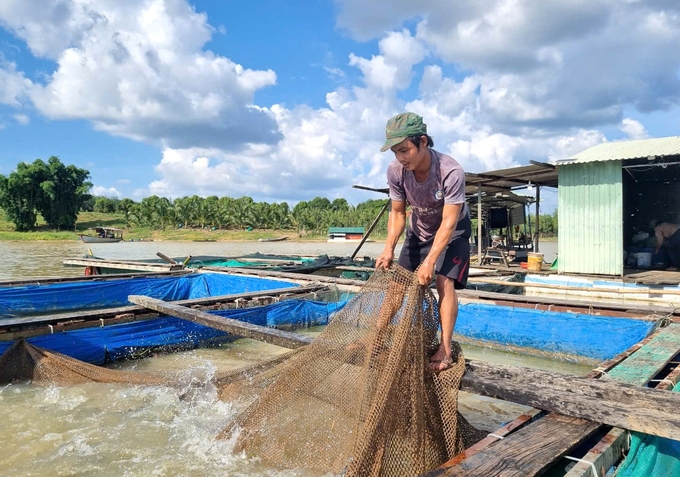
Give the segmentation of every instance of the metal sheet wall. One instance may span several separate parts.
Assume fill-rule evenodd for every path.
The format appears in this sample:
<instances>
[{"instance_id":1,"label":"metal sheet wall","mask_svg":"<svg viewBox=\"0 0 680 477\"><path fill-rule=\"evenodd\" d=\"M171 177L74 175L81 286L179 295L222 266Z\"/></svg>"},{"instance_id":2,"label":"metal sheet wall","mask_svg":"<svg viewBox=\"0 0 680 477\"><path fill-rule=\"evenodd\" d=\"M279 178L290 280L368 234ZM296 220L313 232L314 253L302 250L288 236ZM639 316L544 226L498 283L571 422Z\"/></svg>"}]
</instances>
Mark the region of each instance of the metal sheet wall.
<instances>
[{"instance_id":1,"label":"metal sheet wall","mask_svg":"<svg viewBox=\"0 0 680 477\"><path fill-rule=\"evenodd\" d=\"M622 226L623 212L622 161L608 161L580 164L565 165L558 168L559 179L558 194L559 226L558 253L558 271L569 273L623 275L623 230Z\"/></svg>"}]
</instances>

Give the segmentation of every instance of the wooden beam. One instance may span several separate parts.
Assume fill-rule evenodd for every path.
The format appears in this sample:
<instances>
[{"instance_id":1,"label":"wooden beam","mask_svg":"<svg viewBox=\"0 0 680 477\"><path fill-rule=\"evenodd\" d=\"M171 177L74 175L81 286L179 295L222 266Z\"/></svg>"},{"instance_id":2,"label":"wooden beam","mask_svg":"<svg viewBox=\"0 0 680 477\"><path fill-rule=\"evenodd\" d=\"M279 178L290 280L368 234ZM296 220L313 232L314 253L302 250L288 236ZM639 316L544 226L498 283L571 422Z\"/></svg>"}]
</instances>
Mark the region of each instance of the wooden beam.
<instances>
[{"instance_id":1,"label":"wooden beam","mask_svg":"<svg viewBox=\"0 0 680 477\"><path fill-rule=\"evenodd\" d=\"M236 335L255 339L275 345L293 349L312 343L312 338L303 336L288 332L251 324L228 318L220 317L201 311L188 308L145 296L131 295L127 299L133 303L168 315L173 316Z\"/></svg>"},{"instance_id":2,"label":"wooden beam","mask_svg":"<svg viewBox=\"0 0 680 477\"><path fill-rule=\"evenodd\" d=\"M35 285L44 285L56 283L82 282L93 281L104 281L127 278L134 278L161 277L184 275L195 273L193 270L177 270L175 271L163 271L124 273L117 273L102 275L55 276L33 277L29 278L12 280L4 280L0 281L0 288L7 287Z\"/></svg>"},{"instance_id":3,"label":"wooden beam","mask_svg":"<svg viewBox=\"0 0 680 477\"><path fill-rule=\"evenodd\" d=\"M452 467L464 461L493 444L540 418L544 416L545 412L537 409L531 409L525 413L491 433L482 439L439 467L441 469Z\"/></svg>"},{"instance_id":4,"label":"wooden beam","mask_svg":"<svg viewBox=\"0 0 680 477\"><path fill-rule=\"evenodd\" d=\"M572 300L549 297L518 295L464 289L456 291L459 297L473 299L496 301L503 300L511 302L552 305L570 306L576 308L586 308L590 314L598 314L598 309L627 311L642 314L649 314L680 315L680 308L673 308L670 303L666 306L656 305L624 304L626 305L598 301ZM215 272L228 274L266 277L290 281L301 284L315 283L319 282L336 285L345 290L358 292L366 283L365 281L315 275L306 275L297 273L227 267L204 267L200 270L207 272ZM504 283L509 286L516 286L516 282ZM468 282L474 282L472 277Z\"/></svg>"},{"instance_id":5,"label":"wooden beam","mask_svg":"<svg viewBox=\"0 0 680 477\"><path fill-rule=\"evenodd\" d=\"M572 300L559 298L535 296L519 295L463 289L456 292L459 296L471 299L476 298L484 301L489 300L497 303L501 301L519 303L525 303L535 305L572 307L574 309L583 309L587 310L587 314L593 314L597 315L599 310L610 310L627 312L642 315L658 314L665 315L680 315L680 308L673 307L670 302L666 306L658 305L621 304L598 301L578 300ZM552 309L548 307L548 312Z\"/></svg>"},{"instance_id":6,"label":"wooden beam","mask_svg":"<svg viewBox=\"0 0 680 477\"><path fill-rule=\"evenodd\" d=\"M555 455L565 455L596 432L599 427L596 423L552 413L513 433L511 438L500 440L485 452L478 453L458 464L444 468L438 468L425 474L424 477L457 477L470 476L481 477L492 476L515 477L530 477L540 475L551 466ZM562 432L554 432L558 428Z\"/></svg>"},{"instance_id":7,"label":"wooden beam","mask_svg":"<svg viewBox=\"0 0 680 477\"><path fill-rule=\"evenodd\" d=\"M157 252L156 255L163 260L173 265L177 265L178 263L173 259L160 252Z\"/></svg>"},{"instance_id":8,"label":"wooden beam","mask_svg":"<svg viewBox=\"0 0 680 477\"><path fill-rule=\"evenodd\" d=\"M208 266L201 269L202 272L214 272L223 273L231 275L240 275L266 277L294 282L295 283L328 283L333 284L341 288L344 286L351 291L360 291L366 283L366 281L323 276L319 275L306 275L298 273L242 268Z\"/></svg>"},{"instance_id":9,"label":"wooden beam","mask_svg":"<svg viewBox=\"0 0 680 477\"><path fill-rule=\"evenodd\" d=\"M461 389L470 392L584 419L600 423L676 440L680 440L680 418L674 410L680 408L680 394L662 390L646 388L624 383L556 374L528 368L509 366L498 366L480 362L469 362L461 383Z\"/></svg>"},{"instance_id":10,"label":"wooden beam","mask_svg":"<svg viewBox=\"0 0 680 477\"><path fill-rule=\"evenodd\" d=\"M680 295L680 289L669 290L665 289L642 288L622 287L617 288L593 286L594 287L582 287L557 284L548 284L529 282L511 282L499 280L479 278L467 280L472 283L479 283L492 284L521 287L525 288L530 287L534 288L553 289L567 291L592 292L618 294L638 294L661 295Z\"/></svg>"},{"instance_id":11,"label":"wooden beam","mask_svg":"<svg viewBox=\"0 0 680 477\"><path fill-rule=\"evenodd\" d=\"M117 269L128 270L151 271L168 271L183 270L183 264L171 264L153 263L130 261L111 260L91 259L66 259L61 262L65 265L86 267L90 266L95 267Z\"/></svg>"}]
</instances>

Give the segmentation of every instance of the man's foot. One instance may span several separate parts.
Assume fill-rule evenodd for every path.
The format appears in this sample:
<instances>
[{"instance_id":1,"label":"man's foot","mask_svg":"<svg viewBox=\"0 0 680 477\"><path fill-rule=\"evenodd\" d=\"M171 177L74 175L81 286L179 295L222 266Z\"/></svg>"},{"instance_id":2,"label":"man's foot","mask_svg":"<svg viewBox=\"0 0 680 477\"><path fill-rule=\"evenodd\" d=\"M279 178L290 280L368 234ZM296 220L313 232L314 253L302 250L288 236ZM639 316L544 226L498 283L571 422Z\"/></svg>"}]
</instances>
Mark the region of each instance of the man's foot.
<instances>
[{"instance_id":1,"label":"man's foot","mask_svg":"<svg viewBox=\"0 0 680 477\"><path fill-rule=\"evenodd\" d=\"M435 359L431 359L429 363L430 369L435 372L445 371L453 366L454 362L451 357L445 357L444 359L440 360Z\"/></svg>"},{"instance_id":2,"label":"man's foot","mask_svg":"<svg viewBox=\"0 0 680 477\"><path fill-rule=\"evenodd\" d=\"M452 358L452 354L451 350L447 350L443 344L440 344L436 352L432 355L430 359L429 366L431 370L436 372L445 370L449 368L453 365L454 361Z\"/></svg>"}]
</instances>

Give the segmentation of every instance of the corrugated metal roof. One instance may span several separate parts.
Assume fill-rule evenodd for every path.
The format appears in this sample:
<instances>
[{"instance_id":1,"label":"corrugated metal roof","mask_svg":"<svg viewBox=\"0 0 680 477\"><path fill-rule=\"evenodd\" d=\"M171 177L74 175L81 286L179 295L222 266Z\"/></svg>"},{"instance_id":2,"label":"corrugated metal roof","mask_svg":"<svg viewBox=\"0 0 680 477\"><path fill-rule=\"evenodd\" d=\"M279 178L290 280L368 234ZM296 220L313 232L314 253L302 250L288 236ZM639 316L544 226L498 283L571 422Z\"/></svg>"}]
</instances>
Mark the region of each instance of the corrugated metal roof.
<instances>
[{"instance_id":1,"label":"corrugated metal roof","mask_svg":"<svg viewBox=\"0 0 680 477\"><path fill-rule=\"evenodd\" d=\"M566 159L561 159L556 161L557 166L562 165L576 163L584 163L617 160L623 160L647 158L654 155L657 158L667 156L680 155L680 136L667 137L639 140L608 142L596 145Z\"/></svg>"}]
</instances>

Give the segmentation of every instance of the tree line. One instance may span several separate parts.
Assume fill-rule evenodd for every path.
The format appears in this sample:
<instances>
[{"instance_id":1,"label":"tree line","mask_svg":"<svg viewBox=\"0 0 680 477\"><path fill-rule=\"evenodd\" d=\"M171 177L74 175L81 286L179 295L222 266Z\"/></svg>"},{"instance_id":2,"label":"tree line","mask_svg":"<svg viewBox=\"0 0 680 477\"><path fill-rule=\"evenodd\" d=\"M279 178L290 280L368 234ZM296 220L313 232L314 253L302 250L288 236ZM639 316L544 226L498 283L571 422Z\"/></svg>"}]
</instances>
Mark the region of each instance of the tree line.
<instances>
[{"instance_id":1,"label":"tree line","mask_svg":"<svg viewBox=\"0 0 680 477\"><path fill-rule=\"evenodd\" d=\"M161 230L168 228L210 228L228 230L262 229L267 230L295 230L299 236L325 234L329 227L370 227L388 199L371 199L352 207L343 197L333 200L321 197L299 202L292 208L285 202L276 203L258 202L247 196L238 198L210 196L205 198L196 195L173 199L153 195L136 202L128 198L102 197L89 194L92 185L89 171L71 165L65 166L57 157L51 156L46 164L39 158L31 164L19 163L16 170L7 176L0 175L0 206L18 231L30 231L36 227L38 214L42 215L50 228L57 230L74 229L79 211L87 211L122 214L127 227L138 226ZM546 235L557 235L557 212L539 216L539 233ZM387 214L384 214L374 229L377 234L387 234Z\"/></svg>"},{"instance_id":2,"label":"tree line","mask_svg":"<svg viewBox=\"0 0 680 477\"><path fill-rule=\"evenodd\" d=\"M211 196L206 198L195 195L172 200L154 195L136 202L128 198L122 199L89 195L92 185L89 171L71 165L66 166L56 157L52 155L46 163L39 158L31 164L22 162L8 176L0 175L0 206L17 231L29 231L36 228L38 215L42 216L50 228L56 230L74 229L80 210L123 214L126 226L146 226L154 229L177 228L207 228L241 230L247 229L296 230L301 237L307 234L326 234L328 227L357 226L369 227L388 199L369 200L352 207L344 198L332 200L321 197L299 202L291 209L286 202L277 203L257 202L249 197L236 198ZM376 227L376 232L386 233L386 215Z\"/></svg>"},{"instance_id":3,"label":"tree line","mask_svg":"<svg viewBox=\"0 0 680 477\"><path fill-rule=\"evenodd\" d=\"M352 207L343 197L333 200L321 197L299 202L291 209L286 202L275 203L257 202L247 196L238 198L210 196L205 198L196 195L172 200L154 195L143 199L138 203L131 200L106 197L94 197L84 205L85 210L107 213L122 213L127 226L135 225L161 229L168 227L229 229L234 230L244 230L249 228L267 230L296 230L299 236L310 234L325 234L330 227L370 226L383 207L387 199L368 200ZM374 228L378 233L386 231L386 215Z\"/></svg>"}]
</instances>

